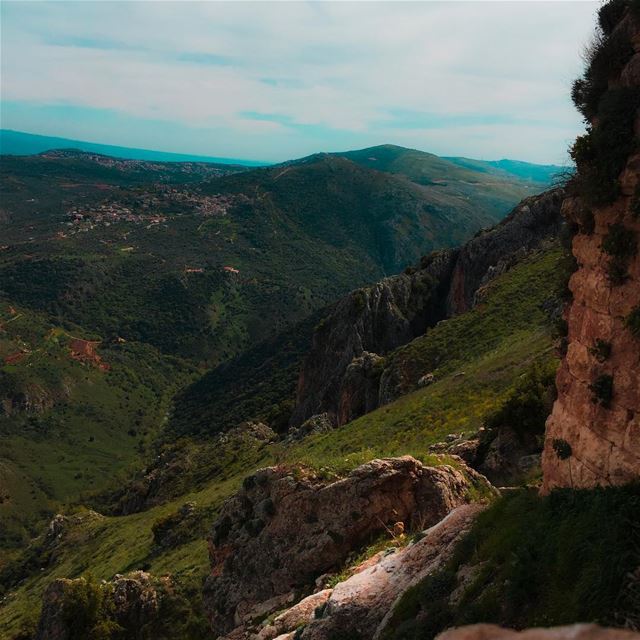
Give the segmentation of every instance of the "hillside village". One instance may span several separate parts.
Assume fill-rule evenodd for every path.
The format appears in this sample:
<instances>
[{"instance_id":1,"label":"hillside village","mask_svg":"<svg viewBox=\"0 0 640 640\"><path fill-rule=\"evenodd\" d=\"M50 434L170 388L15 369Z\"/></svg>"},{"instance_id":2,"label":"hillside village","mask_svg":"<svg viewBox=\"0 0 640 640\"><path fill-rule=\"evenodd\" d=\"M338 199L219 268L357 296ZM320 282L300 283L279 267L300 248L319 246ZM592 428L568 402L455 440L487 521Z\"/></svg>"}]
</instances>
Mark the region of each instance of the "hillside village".
<instances>
[{"instance_id":1,"label":"hillside village","mask_svg":"<svg viewBox=\"0 0 640 640\"><path fill-rule=\"evenodd\" d=\"M227 215L233 206L250 203L250 199L243 195L231 196L219 194L210 196L205 196L189 190L182 190L162 185L157 185L152 189L122 200L107 200L94 205L75 205L67 210L63 225L69 228L67 233L70 235L91 230L98 226L108 227L113 224L128 223L150 227L166 223L171 215L193 215L205 217L222 217Z\"/></svg>"}]
</instances>

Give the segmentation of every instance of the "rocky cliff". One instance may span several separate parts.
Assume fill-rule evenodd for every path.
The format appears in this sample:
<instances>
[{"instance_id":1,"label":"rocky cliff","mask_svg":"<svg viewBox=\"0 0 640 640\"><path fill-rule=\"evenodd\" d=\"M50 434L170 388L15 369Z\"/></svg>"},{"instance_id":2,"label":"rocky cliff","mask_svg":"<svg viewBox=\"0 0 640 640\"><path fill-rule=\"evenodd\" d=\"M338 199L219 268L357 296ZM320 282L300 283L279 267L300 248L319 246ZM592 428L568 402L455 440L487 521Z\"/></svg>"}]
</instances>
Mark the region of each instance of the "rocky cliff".
<instances>
[{"instance_id":1,"label":"rocky cliff","mask_svg":"<svg viewBox=\"0 0 640 640\"><path fill-rule=\"evenodd\" d=\"M295 602L313 589L316 580L323 574L340 570L350 553L369 543L380 534L419 531L438 522L455 508L467 503L473 483L491 490L485 479L463 465L461 471L450 466L428 467L408 456L400 458L374 460L356 469L342 480L328 481L305 469L276 467L264 469L247 478L242 489L224 505L209 538L211 571L204 588L204 605L214 631L221 635L234 631L230 637L241 638L269 614Z\"/></svg>"},{"instance_id":2,"label":"rocky cliff","mask_svg":"<svg viewBox=\"0 0 640 640\"><path fill-rule=\"evenodd\" d=\"M600 30L585 74L574 86L574 99L588 122L588 133L577 140L572 152L579 171L561 210L577 231L573 240L573 250L578 266L569 283L573 299L565 314L568 329L566 354L557 375L558 398L548 420L543 463L545 492L557 487L591 487L597 485L623 484L640 476L640 255L638 249L640 234L640 155L638 149L640 94L640 16L631 3L617 2L604 6L600 13Z\"/></svg>"},{"instance_id":3,"label":"rocky cliff","mask_svg":"<svg viewBox=\"0 0 640 640\"><path fill-rule=\"evenodd\" d=\"M562 224L560 213L563 191L557 189L525 200L503 221L494 228L480 233L460 248L437 252L425 257L417 268L409 268L402 274L388 278L372 286L354 291L340 301L331 314L316 328L311 349L303 364L299 378L296 403L291 422L295 428L314 415L326 413L335 424L343 424L379 406L383 401L379 383L384 364L381 356L423 334L427 328L442 320L472 308L478 290L548 238L558 234Z\"/></svg>"}]
</instances>

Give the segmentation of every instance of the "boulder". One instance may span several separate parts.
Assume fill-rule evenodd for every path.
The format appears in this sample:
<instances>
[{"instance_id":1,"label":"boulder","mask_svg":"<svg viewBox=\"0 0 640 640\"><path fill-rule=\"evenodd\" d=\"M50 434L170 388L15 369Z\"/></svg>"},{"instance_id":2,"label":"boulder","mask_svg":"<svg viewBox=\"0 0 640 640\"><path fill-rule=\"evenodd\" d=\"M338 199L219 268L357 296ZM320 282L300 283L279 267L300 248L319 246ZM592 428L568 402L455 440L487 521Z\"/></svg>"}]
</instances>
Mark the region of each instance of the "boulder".
<instances>
[{"instance_id":1,"label":"boulder","mask_svg":"<svg viewBox=\"0 0 640 640\"><path fill-rule=\"evenodd\" d=\"M427 373L419 378L418 383L418 387L426 387L435 382L435 377L433 373Z\"/></svg>"},{"instance_id":2,"label":"boulder","mask_svg":"<svg viewBox=\"0 0 640 640\"><path fill-rule=\"evenodd\" d=\"M332 593L332 589L324 589L305 598L291 608L279 615L274 619L273 626L278 634L281 634L294 631L299 627L307 624L312 621L319 607L323 607L326 603Z\"/></svg>"},{"instance_id":3,"label":"boulder","mask_svg":"<svg viewBox=\"0 0 640 640\"><path fill-rule=\"evenodd\" d=\"M310 435L321 433L326 433L334 429L335 427L328 413L321 413L323 414L314 415L297 428L291 427L288 433L288 439L291 441L300 440Z\"/></svg>"}]
</instances>

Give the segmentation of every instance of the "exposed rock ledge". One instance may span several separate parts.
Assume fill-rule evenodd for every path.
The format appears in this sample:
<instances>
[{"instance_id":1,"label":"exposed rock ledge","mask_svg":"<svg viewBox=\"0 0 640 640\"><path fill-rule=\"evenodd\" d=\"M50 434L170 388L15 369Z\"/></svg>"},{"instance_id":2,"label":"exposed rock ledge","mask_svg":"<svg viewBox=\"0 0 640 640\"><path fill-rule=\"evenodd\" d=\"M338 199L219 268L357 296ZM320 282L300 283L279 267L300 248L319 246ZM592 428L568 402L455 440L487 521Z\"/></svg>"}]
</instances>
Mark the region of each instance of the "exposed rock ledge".
<instances>
[{"instance_id":1,"label":"exposed rock ledge","mask_svg":"<svg viewBox=\"0 0 640 640\"><path fill-rule=\"evenodd\" d=\"M376 563L365 568L335 587L325 606L321 616L306 626L300 636L301 640L331 640L339 632L344 637L370 638L377 640L382 632L396 602L406 590L426 577L442 568L451 557L457 544L470 528L483 506L477 503L460 506L425 533L424 537L397 552L381 556Z\"/></svg>"},{"instance_id":2,"label":"exposed rock ledge","mask_svg":"<svg viewBox=\"0 0 640 640\"><path fill-rule=\"evenodd\" d=\"M247 478L242 489L225 503L209 539L212 571L204 586L204 606L215 633L233 638L252 638L259 622L272 613L286 608L312 592L318 576L341 569L350 554L402 521L404 531L420 531L437 523L454 509L467 503L472 484L492 490L485 478L461 464L460 470L449 466L427 467L412 457L374 460L357 468L343 479L336 481L323 480L308 470L280 467L266 468Z\"/></svg>"}]
</instances>

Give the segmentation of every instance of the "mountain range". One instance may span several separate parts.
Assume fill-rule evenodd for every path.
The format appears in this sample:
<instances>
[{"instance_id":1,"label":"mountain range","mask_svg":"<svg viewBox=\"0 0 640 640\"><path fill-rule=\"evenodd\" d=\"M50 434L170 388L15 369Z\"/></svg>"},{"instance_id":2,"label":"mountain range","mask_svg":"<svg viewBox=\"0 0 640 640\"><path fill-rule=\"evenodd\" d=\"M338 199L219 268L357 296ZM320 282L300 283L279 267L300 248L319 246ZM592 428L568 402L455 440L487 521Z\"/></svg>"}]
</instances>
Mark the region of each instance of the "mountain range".
<instances>
[{"instance_id":1,"label":"mountain range","mask_svg":"<svg viewBox=\"0 0 640 640\"><path fill-rule=\"evenodd\" d=\"M445 630L449 640L525 637L585 640L632 640L640 629L639 477L640 353L640 174L637 154L640 11L633 0L611 0L599 9L599 34L572 95L590 127L570 151L577 166L556 184L558 169L507 160L491 162L439 156L391 145L311 156L265 167L201 157L177 162L131 149L107 155L104 148L31 148L37 154L6 153L25 144L48 144L10 132L0 165L0 635L11 640L432 640ZM566 625L515 634L486 623L518 628Z\"/></svg>"}]
</instances>

